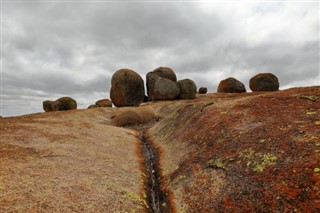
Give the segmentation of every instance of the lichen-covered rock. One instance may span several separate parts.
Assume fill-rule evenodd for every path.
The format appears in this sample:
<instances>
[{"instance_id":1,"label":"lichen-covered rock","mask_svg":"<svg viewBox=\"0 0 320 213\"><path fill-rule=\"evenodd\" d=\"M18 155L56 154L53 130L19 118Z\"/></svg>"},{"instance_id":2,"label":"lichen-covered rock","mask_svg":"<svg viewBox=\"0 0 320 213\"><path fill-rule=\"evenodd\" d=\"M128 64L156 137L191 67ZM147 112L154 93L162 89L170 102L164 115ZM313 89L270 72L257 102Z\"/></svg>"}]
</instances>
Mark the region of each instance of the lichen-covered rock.
<instances>
[{"instance_id":1,"label":"lichen-covered rock","mask_svg":"<svg viewBox=\"0 0 320 213\"><path fill-rule=\"evenodd\" d=\"M108 99L103 99L96 101L95 105L97 105L99 107L112 107L112 101Z\"/></svg>"},{"instance_id":2,"label":"lichen-covered rock","mask_svg":"<svg viewBox=\"0 0 320 213\"><path fill-rule=\"evenodd\" d=\"M196 98L196 94L197 90L196 84L192 80L188 79L185 79L177 81L177 83L180 89L180 93L178 97L180 99L192 99Z\"/></svg>"},{"instance_id":3,"label":"lichen-covered rock","mask_svg":"<svg viewBox=\"0 0 320 213\"><path fill-rule=\"evenodd\" d=\"M98 108L99 108L99 106L94 104L90 105L87 109Z\"/></svg>"},{"instance_id":4,"label":"lichen-covered rock","mask_svg":"<svg viewBox=\"0 0 320 213\"><path fill-rule=\"evenodd\" d=\"M261 73L255 76L250 79L249 84L250 89L254 92L259 91L275 91L279 90L279 83L278 79L274 74L270 73Z\"/></svg>"},{"instance_id":5,"label":"lichen-covered rock","mask_svg":"<svg viewBox=\"0 0 320 213\"><path fill-rule=\"evenodd\" d=\"M246 90L244 84L238 80L234 78L231 77L224 80L223 80L219 83L217 92L228 93L241 93L246 92Z\"/></svg>"},{"instance_id":6,"label":"lichen-covered rock","mask_svg":"<svg viewBox=\"0 0 320 213\"><path fill-rule=\"evenodd\" d=\"M151 99L154 100L171 100L175 99L179 96L180 92L180 89L177 83L165 78L159 78L156 82L153 89L151 96L152 96Z\"/></svg>"},{"instance_id":7,"label":"lichen-covered rock","mask_svg":"<svg viewBox=\"0 0 320 213\"><path fill-rule=\"evenodd\" d=\"M198 92L201 94L206 94L207 92L207 87L200 87Z\"/></svg>"},{"instance_id":8,"label":"lichen-covered rock","mask_svg":"<svg viewBox=\"0 0 320 213\"><path fill-rule=\"evenodd\" d=\"M112 76L111 83L110 97L114 105L118 107L127 106L137 106L144 101L145 90L144 89L144 84L143 80L139 74L132 70L126 69L120 69Z\"/></svg>"},{"instance_id":9,"label":"lichen-covered rock","mask_svg":"<svg viewBox=\"0 0 320 213\"><path fill-rule=\"evenodd\" d=\"M77 102L73 99L69 97L64 97L60 98L55 101L50 101L48 100L43 102L43 108L45 112L56 111L63 111L77 109Z\"/></svg>"}]
</instances>

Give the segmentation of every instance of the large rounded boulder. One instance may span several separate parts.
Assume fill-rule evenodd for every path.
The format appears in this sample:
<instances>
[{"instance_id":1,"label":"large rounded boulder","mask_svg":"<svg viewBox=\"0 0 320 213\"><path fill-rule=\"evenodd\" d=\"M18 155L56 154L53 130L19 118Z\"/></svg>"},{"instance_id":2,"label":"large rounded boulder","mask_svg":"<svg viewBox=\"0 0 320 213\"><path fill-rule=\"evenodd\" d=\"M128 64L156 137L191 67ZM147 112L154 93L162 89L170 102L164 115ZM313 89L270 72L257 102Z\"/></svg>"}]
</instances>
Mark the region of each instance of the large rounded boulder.
<instances>
[{"instance_id":1,"label":"large rounded boulder","mask_svg":"<svg viewBox=\"0 0 320 213\"><path fill-rule=\"evenodd\" d=\"M151 98L153 100L171 100L175 99L179 96L180 92L180 89L177 83L165 78L161 78L161 76L155 83L154 87L152 91Z\"/></svg>"},{"instance_id":2,"label":"large rounded boulder","mask_svg":"<svg viewBox=\"0 0 320 213\"><path fill-rule=\"evenodd\" d=\"M148 99L148 100L152 100L151 95L152 97L152 93L155 83L159 78L160 77L168 79L174 82L178 81L175 73L171 68L165 67L160 67L148 73L147 72L146 79L147 93L149 98Z\"/></svg>"},{"instance_id":3,"label":"large rounded boulder","mask_svg":"<svg viewBox=\"0 0 320 213\"><path fill-rule=\"evenodd\" d=\"M217 92L228 93L241 93L246 92L246 90L244 84L238 80L234 78L231 77L224 80L223 80L219 83Z\"/></svg>"},{"instance_id":4,"label":"large rounded boulder","mask_svg":"<svg viewBox=\"0 0 320 213\"><path fill-rule=\"evenodd\" d=\"M112 76L111 83L110 97L114 105L118 107L127 106L137 106L144 101L145 90L144 89L144 84L143 80L139 74L132 70L126 69L120 69Z\"/></svg>"},{"instance_id":5,"label":"large rounded boulder","mask_svg":"<svg viewBox=\"0 0 320 213\"><path fill-rule=\"evenodd\" d=\"M250 89L254 92L265 91L275 91L279 90L279 83L278 79L274 74L270 73L261 73L257 75L256 75L250 79L249 84Z\"/></svg>"},{"instance_id":6,"label":"large rounded boulder","mask_svg":"<svg viewBox=\"0 0 320 213\"><path fill-rule=\"evenodd\" d=\"M73 99L69 97L63 97L54 101L50 101L48 100L43 102L43 108L45 112L56 111L63 111L77 109L77 102Z\"/></svg>"},{"instance_id":7,"label":"large rounded boulder","mask_svg":"<svg viewBox=\"0 0 320 213\"><path fill-rule=\"evenodd\" d=\"M197 89L196 85L193 80L188 79L185 79L177 81L177 83L180 89L180 93L178 97L180 99L192 99L196 98Z\"/></svg>"}]
</instances>

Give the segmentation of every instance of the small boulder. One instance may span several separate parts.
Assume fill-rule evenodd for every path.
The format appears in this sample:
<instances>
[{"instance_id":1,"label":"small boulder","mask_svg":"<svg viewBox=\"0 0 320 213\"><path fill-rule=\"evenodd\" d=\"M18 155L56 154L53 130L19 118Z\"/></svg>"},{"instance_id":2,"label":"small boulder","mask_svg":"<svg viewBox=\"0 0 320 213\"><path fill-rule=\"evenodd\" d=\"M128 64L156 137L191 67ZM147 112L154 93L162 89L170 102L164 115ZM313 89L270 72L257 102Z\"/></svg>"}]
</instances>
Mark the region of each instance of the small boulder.
<instances>
[{"instance_id":1,"label":"small boulder","mask_svg":"<svg viewBox=\"0 0 320 213\"><path fill-rule=\"evenodd\" d=\"M261 73L257 75L256 75L250 79L249 84L250 89L254 92L261 91L275 91L279 90L279 83L278 79L274 74L270 73Z\"/></svg>"},{"instance_id":2,"label":"small boulder","mask_svg":"<svg viewBox=\"0 0 320 213\"><path fill-rule=\"evenodd\" d=\"M93 104L91 105L86 109L96 108L100 108L98 107L100 106Z\"/></svg>"},{"instance_id":3,"label":"small boulder","mask_svg":"<svg viewBox=\"0 0 320 213\"><path fill-rule=\"evenodd\" d=\"M219 83L217 92L228 93L241 93L246 92L246 91L245 87L243 83L234 78L231 77L224 80L223 80Z\"/></svg>"},{"instance_id":4,"label":"small boulder","mask_svg":"<svg viewBox=\"0 0 320 213\"><path fill-rule=\"evenodd\" d=\"M200 87L198 92L201 94L206 94L207 92L207 87Z\"/></svg>"},{"instance_id":5,"label":"small boulder","mask_svg":"<svg viewBox=\"0 0 320 213\"><path fill-rule=\"evenodd\" d=\"M55 101L50 101L48 100L43 102L43 108L45 112L54 111L63 111L77 109L77 102L73 99L69 97L64 97L60 98Z\"/></svg>"},{"instance_id":6,"label":"small boulder","mask_svg":"<svg viewBox=\"0 0 320 213\"><path fill-rule=\"evenodd\" d=\"M97 105L99 107L112 107L112 103L111 100L107 99L102 99L97 101L96 101L95 105Z\"/></svg>"},{"instance_id":7,"label":"small boulder","mask_svg":"<svg viewBox=\"0 0 320 213\"><path fill-rule=\"evenodd\" d=\"M151 99L154 100L171 100L175 99L179 96L180 92L180 89L177 83L165 78L159 78L155 83L153 90L151 95L152 95Z\"/></svg>"},{"instance_id":8,"label":"small boulder","mask_svg":"<svg viewBox=\"0 0 320 213\"><path fill-rule=\"evenodd\" d=\"M114 105L118 107L127 106L137 106L144 101L145 90L144 89L144 84L143 80L139 74L132 70L126 69L120 69L112 76L111 83L110 97Z\"/></svg>"},{"instance_id":9,"label":"small boulder","mask_svg":"<svg viewBox=\"0 0 320 213\"><path fill-rule=\"evenodd\" d=\"M180 93L178 97L180 99L192 99L196 98L196 94L197 90L196 84L192 80L188 79L185 79L177 81L177 83L180 89Z\"/></svg>"}]
</instances>

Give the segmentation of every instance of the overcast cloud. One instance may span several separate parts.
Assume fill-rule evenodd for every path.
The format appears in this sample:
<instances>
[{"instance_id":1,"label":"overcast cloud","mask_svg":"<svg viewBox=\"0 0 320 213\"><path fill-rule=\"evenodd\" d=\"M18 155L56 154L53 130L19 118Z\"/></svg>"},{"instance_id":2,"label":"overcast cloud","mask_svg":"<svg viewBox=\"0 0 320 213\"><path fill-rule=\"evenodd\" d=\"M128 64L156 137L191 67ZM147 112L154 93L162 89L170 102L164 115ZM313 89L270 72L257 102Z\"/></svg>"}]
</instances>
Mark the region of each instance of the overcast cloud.
<instances>
[{"instance_id":1,"label":"overcast cloud","mask_svg":"<svg viewBox=\"0 0 320 213\"><path fill-rule=\"evenodd\" d=\"M251 77L262 72L271 72L279 77L281 89L292 87L320 85L319 50L319 3L273 2L222 3L194 2L190 3L174 2L97 2L92 1L16 2L4 1L2 5L2 45L2 75L1 116L10 116L38 112L42 112L42 101L56 99L63 96L70 96L77 100L79 108L85 108L99 99L108 98L112 74L120 68L130 68L145 77L146 73L160 66L170 67L176 72L178 79L189 78L193 79L198 87L206 86L210 92L215 92L220 81L228 77L235 77L244 83L249 92L248 82Z\"/></svg>"}]
</instances>

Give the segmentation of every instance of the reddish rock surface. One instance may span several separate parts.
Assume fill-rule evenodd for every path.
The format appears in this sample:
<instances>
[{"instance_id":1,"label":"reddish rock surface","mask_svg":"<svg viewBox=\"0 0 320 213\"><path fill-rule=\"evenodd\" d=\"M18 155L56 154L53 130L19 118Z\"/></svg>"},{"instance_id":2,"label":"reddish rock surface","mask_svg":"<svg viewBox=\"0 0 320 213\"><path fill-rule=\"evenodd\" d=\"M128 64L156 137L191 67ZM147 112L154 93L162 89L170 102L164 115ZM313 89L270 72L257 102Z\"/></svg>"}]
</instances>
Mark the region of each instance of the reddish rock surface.
<instances>
[{"instance_id":1,"label":"reddish rock surface","mask_svg":"<svg viewBox=\"0 0 320 213\"><path fill-rule=\"evenodd\" d=\"M320 157L320 86L315 87L295 88L282 91L251 93L220 93L200 95L195 99L154 102L146 103L153 113L140 113L138 117L146 118L151 117L152 122L140 128L145 128L147 137L161 151L160 166L161 181L171 195L171 204L180 212L320 212ZM101 108L61 112L53 112L0 119L1 125L0 156L0 212L32 212L36 211L45 212L49 209L56 212L82 211L89 212L117 211L124 212L145 210L145 191L141 184L145 174L139 171L141 158L138 152L140 146L138 142L139 134L136 130L112 126L110 119L112 114L126 115L127 109L141 111L140 106L126 108ZM155 114L158 119L152 119Z\"/></svg>"}]
</instances>

